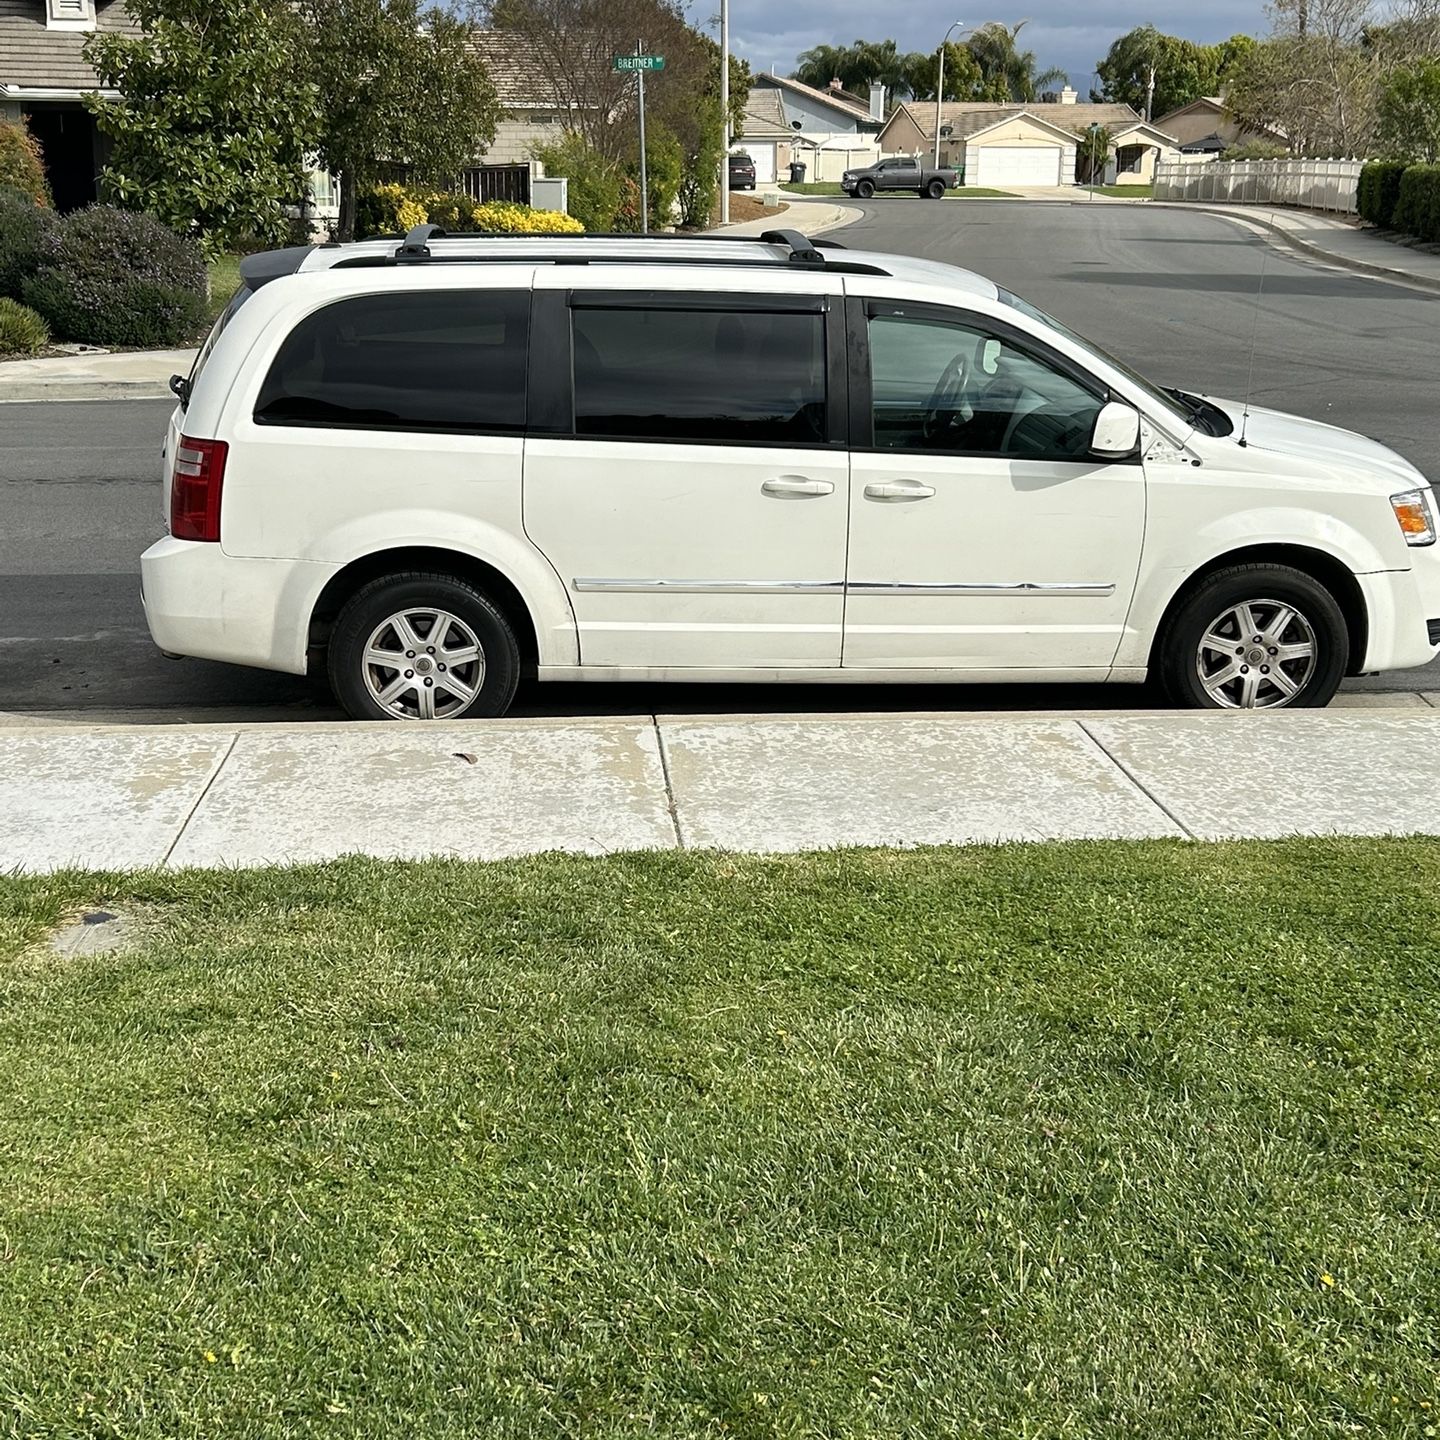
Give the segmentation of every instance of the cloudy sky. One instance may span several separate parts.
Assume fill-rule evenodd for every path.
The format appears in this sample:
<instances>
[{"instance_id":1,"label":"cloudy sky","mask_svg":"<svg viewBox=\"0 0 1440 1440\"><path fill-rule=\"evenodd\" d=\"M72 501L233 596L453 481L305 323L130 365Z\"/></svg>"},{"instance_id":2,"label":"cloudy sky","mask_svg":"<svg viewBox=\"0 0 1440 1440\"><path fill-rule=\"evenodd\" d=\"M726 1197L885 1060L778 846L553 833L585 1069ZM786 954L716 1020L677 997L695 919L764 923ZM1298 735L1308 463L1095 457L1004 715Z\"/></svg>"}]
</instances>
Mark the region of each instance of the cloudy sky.
<instances>
[{"instance_id":1,"label":"cloudy sky","mask_svg":"<svg viewBox=\"0 0 1440 1440\"><path fill-rule=\"evenodd\" d=\"M1167 0L1148 5L1115 0L1023 0L1017 12L967 9L967 0L913 0L909 5L880 5L871 0L793 0L785 5L769 0L729 0L733 51L751 61L752 68L790 72L798 53L818 43L846 44L858 39L895 38L902 50L933 50L949 25L959 19L968 27L996 18L1010 24L1029 18L1022 36L1026 47L1035 51L1040 69L1062 67L1083 96L1095 82L1094 67L1117 36L1148 20L1164 31L1210 44L1239 32L1263 35L1269 28L1262 0L1202 0L1186 5Z\"/></svg>"}]
</instances>

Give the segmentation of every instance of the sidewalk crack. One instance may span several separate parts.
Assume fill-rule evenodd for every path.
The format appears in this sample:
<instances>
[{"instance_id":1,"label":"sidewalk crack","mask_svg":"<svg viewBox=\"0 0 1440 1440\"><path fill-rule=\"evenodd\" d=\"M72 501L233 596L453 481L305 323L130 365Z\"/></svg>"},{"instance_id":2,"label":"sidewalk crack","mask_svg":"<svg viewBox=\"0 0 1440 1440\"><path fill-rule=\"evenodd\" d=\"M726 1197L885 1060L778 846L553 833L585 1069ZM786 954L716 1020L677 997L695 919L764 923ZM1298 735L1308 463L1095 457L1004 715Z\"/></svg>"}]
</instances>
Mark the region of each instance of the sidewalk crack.
<instances>
[{"instance_id":1,"label":"sidewalk crack","mask_svg":"<svg viewBox=\"0 0 1440 1440\"><path fill-rule=\"evenodd\" d=\"M684 851L686 848L678 813L665 740L658 721L658 715L652 715L651 719L656 737L665 788L668 811L675 836L677 849Z\"/></svg>"},{"instance_id":2,"label":"sidewalk crack","mask_svg":"<svg viewBox=\"0 0 1440 1440\"><path fill-rule=\"evenodd\" d=\"M175 851L178 847L195 815L228 762L239 740L241 732L237 730L232 736L231 740L220 760L187 814L175 837L160 862L161 867L168 866Z\"/></svg>"},{"instance_id":3,"label":"sidewalk crack","mask_svg":"<svg viewBox=\"0 0 1440 1440\"><path fill-rule=\"evenodd\" d=\"M1077 719L1075 723L1081 732L1101 754L1107 760L1119 770L1126 779L1189 839L1194 840L1200 838L1183 821L1144 784L1128 766L1109 751L1092 732L1084 720Z\"/></svg>"}]
</instances>

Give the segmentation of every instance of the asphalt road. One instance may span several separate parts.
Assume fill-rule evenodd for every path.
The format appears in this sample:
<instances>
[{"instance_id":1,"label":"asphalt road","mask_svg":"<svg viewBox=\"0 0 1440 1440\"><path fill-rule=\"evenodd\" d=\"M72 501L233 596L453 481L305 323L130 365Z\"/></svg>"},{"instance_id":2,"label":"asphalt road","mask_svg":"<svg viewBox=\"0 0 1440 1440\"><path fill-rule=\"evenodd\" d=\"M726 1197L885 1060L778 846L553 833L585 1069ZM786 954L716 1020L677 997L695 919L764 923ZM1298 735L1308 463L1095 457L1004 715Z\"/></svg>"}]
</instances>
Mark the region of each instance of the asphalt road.
<instances>
[{"instance_id":1,"label":"asphalt road","mask_svg":"<svg viewBox=\"0 0 1440 1440\"><path fill-rule=\"evenodd\" d=\"M1277 251L1221 218L1161 208L993 202L880 202L837 237L849 246L907 252L970 266L1005 284L1160 381L1236 397L1247 392L1254 346L1253 400L1362 431L1386 442L1433 474L1440 441L1434 377L1440 373L1440 297L1323 267ZM203 719L240 709L276 719L335 714L317 687L303 680L198 661L168 662L151 647L139 603L138 555L160 531L159 449L169 402L0 404L0 711L150 711L155 719ZM1144 703L1130 687L761 687L564 685L522 690L518 712L551 714L746 711L1106 708ZM1440 666L1354 683L1347 688L1440 689Z\"/></svg>"}]
</instances>

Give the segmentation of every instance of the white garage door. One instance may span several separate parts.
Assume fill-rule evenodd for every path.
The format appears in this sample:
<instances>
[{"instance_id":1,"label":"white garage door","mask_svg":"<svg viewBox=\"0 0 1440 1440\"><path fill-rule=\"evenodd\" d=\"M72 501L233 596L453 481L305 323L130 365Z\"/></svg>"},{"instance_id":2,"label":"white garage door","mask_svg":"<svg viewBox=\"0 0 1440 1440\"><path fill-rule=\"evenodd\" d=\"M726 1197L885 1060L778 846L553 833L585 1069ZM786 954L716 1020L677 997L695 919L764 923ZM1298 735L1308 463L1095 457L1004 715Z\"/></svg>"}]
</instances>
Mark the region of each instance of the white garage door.
<instances>
[{"instance_id":1,"label":"white garage door","mask_svg":"<svg viewBox=\"0 0 1440 1440\"><path fill-rule=\"evenodd\" d=\"M966 176L967 184L1000 188L1010 186L1058 186L1061 182L1060 175L1062 151L1060 146L980 146L978 150L979 161L976 176Z\"/></svg>"},{"instance_id":2,"label":"white garage door","mask_svg":"<svg viewBox=\"0 0 1440 1440\"><path fill-rule=\"evenodd\" d=\"M772 183L776 180L776 149L774 145L748 143L740 147L750 155L755 165L757 185Z\"/></svg>"}]
</instances>

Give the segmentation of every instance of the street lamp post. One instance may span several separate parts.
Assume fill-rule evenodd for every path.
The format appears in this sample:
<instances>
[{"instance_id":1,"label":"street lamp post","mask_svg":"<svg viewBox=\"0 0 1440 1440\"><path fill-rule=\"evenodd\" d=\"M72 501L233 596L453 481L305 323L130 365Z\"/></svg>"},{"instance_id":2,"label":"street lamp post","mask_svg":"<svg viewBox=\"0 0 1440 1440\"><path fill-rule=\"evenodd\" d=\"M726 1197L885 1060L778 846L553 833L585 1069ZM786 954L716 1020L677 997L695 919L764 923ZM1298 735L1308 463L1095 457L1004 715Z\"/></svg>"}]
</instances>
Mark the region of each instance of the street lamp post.
<instances>
[{"instance_id":1,"label":"street lamp post","mask_svg":"<svg viewBox=\"0 0 1440 1440\"><path fill-rule=\"evenodd\" d=\"M722 225L728 225L730 220L729 185L729 170L728 159L731 146L729 72L729 13L728 0L720 0L720 27L721 69L720 86L722 113L722 129L723 149L720 180L721 189L720 220Z\"/></svg>"},{"instance_id":2,"label":"street lamp post","mask_svg":"<svg viewBox=\"0 0 1440 1440\"><path fill-rule=\"evenodd\" d=\"M939 62L937 80L937 92L935 118L934 168L938 169L940 165L940 135L943 93L945 50L951 35L954 31L962 26L964 22L956 20L947 31L939 49Z\"/></svg>"}]
</instances>

